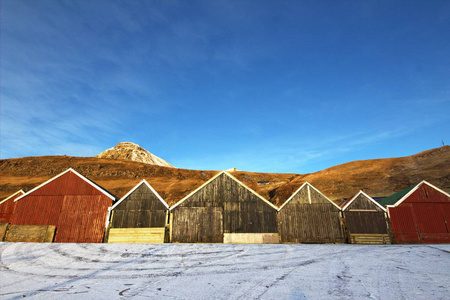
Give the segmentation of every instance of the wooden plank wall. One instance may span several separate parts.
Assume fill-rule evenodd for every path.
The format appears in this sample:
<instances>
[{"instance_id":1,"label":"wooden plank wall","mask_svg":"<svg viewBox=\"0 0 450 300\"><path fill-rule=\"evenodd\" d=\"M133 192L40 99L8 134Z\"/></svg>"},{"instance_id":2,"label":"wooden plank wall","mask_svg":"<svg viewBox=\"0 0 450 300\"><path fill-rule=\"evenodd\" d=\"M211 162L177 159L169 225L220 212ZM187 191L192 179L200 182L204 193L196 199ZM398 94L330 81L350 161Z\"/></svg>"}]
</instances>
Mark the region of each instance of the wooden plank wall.
<instances>
[{"instance_id":1,"label":"wooden plank wall","mask_svg":"<svg viewBox=\"0 0 450 300\"><path fill-rule=\"evenodd\" d=\"M279 243L279 234L277 233L224 233L224 243L228 243L251 244L256 244L275 243Z\"/></svg>"},{"instance_id":2,"label":"wooden plank wall","mask_svg":"<svg viewBox=\"0 0 450 300\"><path fill-rule=\"evenodd\" d=\"M6 234L5 241L10 242L41 242L39 243L48 242L52 242L55 234L55 226L45 225L11 225L8 229Z\"/></svg>"},{"instance_id":3,"label":"wooden plank wall","mask_svg":"<svg viewBox=\"0 0 450 300\"><path fill-rule=\"evenodd\" d=\"M147 185L142 184L117 206L113 210L113 217L111 221L111 228L139 228L162 227L166 226L167 209L164 205L150 189Z\"/></svg>"},{"instance_id":4,"label":"wooden plank wall","mask_svg":"<svg viewBox=\"0 0 450 300\"><path fill-rule=\"evenodd\" d=\"M327 199L315 190L306 185L294 196L292 200L281 209L278 214L278 225L281 242L286 243L344 243L345 241L340 214L340 210Z\"/></svg>"},{"instance_id":5,"label":"wooden plank wall","mask_svg":"<svg viewBox=\"0 0 450 300\"><path fill-rule=\"evenodd\" d=\"M109 232L108 243L164 243L165 233L165 227L160 228L111 228Z\"/></svg>"},{"instance_id":6,"label":"wooden plank wall","mask_svg":"<svg viewBox=\"0 0 450 300\"><path fill-rule=\"evenodd\" d=\"M276 210L236 181L231 178L226 174L222 174L171 211L173 216L172 233L172 242L223 242L223 233L277 233Z\"/></svg>"},{"instance_id":7,"label":"wooden plank wall","mask_svg":"<svg viewBox=\"0 0 450 300\"><path fill-rule=\"evenodd\" d=\"M355 200L349 205L343 213L346 225L346 228L349 234L389 234L388 222L386 213L378 206L365 196L363 194L359 194Z\"/></svg>"}]
</instances>

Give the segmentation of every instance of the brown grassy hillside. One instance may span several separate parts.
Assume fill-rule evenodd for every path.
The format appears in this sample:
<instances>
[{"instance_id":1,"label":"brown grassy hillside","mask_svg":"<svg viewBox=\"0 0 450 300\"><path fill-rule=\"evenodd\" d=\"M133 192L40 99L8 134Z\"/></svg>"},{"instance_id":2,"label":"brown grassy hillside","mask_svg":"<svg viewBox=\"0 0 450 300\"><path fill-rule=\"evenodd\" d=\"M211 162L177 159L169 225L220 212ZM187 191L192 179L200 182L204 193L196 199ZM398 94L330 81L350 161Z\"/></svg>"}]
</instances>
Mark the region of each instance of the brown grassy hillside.
<instances>
[{"instance_id":1,"label":"brown grassy hillside","mask_svg":"<svg viewBox=\"0 0 450 300\"><path fill-rule=\"evenodd\" d=\"M275 204L280 205L306 180L318 188L328 197L338 202L343 198L349 197L361 189L373 196L385 196L423 180L426 180L450 192L450 147L447 146L426 151L412 156L397 158L366 160L347 163L309 174L285 174L242 172L231 172L231 174ZM203 171L180 169L156 166L130 161L95 158L60 156L44 156L0 160L0 200L20 189L27 191L71 167L106 189L119 198L144 178L151 184L170 205L174 204L186 195L215 175L219 171Z\"/></svg>"}]
</instances>

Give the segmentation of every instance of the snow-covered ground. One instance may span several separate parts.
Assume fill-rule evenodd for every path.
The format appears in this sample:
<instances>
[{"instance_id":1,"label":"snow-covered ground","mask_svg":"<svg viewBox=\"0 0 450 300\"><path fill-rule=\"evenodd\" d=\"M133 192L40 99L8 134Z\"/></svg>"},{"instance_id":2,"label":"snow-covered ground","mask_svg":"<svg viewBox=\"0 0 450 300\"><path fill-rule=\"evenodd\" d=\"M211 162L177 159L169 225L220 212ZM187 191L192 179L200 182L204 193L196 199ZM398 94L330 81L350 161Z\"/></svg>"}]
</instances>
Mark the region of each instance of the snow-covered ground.
<instances>
[{"instance_id":1,"label":"snow-covered ground","mask_svg":"<svg viewBox=\"0 0 450 300\"><path fill-rule=\"evenodd\" d=\"M122 244L58 244L0 243L0 299L17 299L29 296L42 299L59 299L84 298L116 299L127 297L143 298L208 299L360 299L364 298L381 299L450 299L450 245L409 245L369 246L345 245L255 245L201 244L126 245Z\"/></svg>"}]
</instances>

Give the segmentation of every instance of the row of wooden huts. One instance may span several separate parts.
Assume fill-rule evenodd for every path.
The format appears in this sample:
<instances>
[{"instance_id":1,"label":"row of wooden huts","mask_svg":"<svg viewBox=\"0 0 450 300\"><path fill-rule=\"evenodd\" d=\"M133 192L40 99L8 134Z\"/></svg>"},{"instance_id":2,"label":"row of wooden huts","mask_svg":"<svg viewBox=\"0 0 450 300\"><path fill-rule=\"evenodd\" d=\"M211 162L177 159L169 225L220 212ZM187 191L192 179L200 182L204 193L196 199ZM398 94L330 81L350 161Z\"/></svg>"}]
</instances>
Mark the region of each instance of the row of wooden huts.
<instances>
[{"instance_id":1,"label":"row of wooden huts","mask_svg":"<svg viewBox=\"0 0 450 300\"><path fill-rule=\"evenodd\" d=\"M309 183L304 183L279 208L227 172L220 172L174 205L169 206L153 187L144 179L119 200L104 189L71 168L26 193L19 191L0 202L0 237L8 241L42 241L92 243L108 242L135 243L159 243L164 242L187 243L339 243L387 244L392 243L441 243L450 242L450 195L425 181L378 202L362 191L338 206Z\"/></svg>"}]
</instances>

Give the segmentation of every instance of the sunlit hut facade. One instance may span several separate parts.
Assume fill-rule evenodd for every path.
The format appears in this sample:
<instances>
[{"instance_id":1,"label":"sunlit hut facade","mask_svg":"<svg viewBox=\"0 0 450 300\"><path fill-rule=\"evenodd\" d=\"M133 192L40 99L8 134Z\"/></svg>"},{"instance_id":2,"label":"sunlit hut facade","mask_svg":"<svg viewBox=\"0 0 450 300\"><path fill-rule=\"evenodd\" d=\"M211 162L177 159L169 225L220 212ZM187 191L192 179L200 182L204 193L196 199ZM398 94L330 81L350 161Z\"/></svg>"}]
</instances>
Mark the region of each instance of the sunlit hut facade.
<instances>
[{"instance_id":1,"label":"sunlit hut facade","mask_svg":"<svg viewBox=\"0 0 450 300\"><path fill-rule=\"evenodd\" d=\"M0 223L10 223L12 219L13 215L15 211L16 202L14 200L26 193L22 190L19 190L6 198L0 201Z\"/></svg>"},{"instance_id":2,"label":"sunlit hut facade","mask_svg":"<svg viewBox=\"0 0 450 300\"><path fill-rule=\"evenodd\" d=\"M145 179L144 179L133 188L123 197L112 206L111 213L111 218L108 239L108 243L163 243L165 240L166 226L168 222L168 212L169 206Z\"/></svg>"},{"instance_id":3,"label":"sunlit hut facade","mask_svg":"<svg viewBox=\"0 0 450 300\"><path fill-rule=\"evenodd\" d=\"M348 242L356 244L391 244L391 238L388 219L386 209L363 191L359 191L356 195L349 199L341 205Z\"/></svg>"},{"instance_id":4,"label":"sunlit hut facade","mask_svg":"<svg viewBox=\"0 0 450 300\"><path fill-rule=\"evenodd\" d=\"M329 199L309 183L305 182L301 187L296 190L293 194L280 208L278 214L278 225L281 242L288 243L344 243L345 241L340 214L340 207Z\"/></svg>"},{"instance_id":5,"label":"sunlit hut facade","mask_svg":"<svg viewBox=\"0 0 450 300\"><path fill-rule=\"evenodd\" d=\"M12 225L52 225L56 227L54 242L98 243L103 241L108 210L115 198L106 191L91 181L74 170L70 168L16 199L16 209L11 222Z\"/></svg>"},{"instance_id":6,"label":"sunlit hut facade","mask_svg":"<svg viewBox=\"0 0 450 300\"><path fill-rule=\"evenodd\" d=\"M276 219L277 207L249 188L227 172L221 172L170 208L171 230L171 241L175 242L236 243L275 243L279 242Z\"/></svg>"},{"instance_id":7,"label":"sunlit hut facade","mask_svg":"<svg viewBox=\"0 0 450 300\"><path fill-rule=\"evenodd\" d=\"M450 243L450 195L437 187L423 180L421 183L410 187L381 200L380 204L387 207L387 209L396 242L401 243Z\"/></svg>"}]
</instances>

